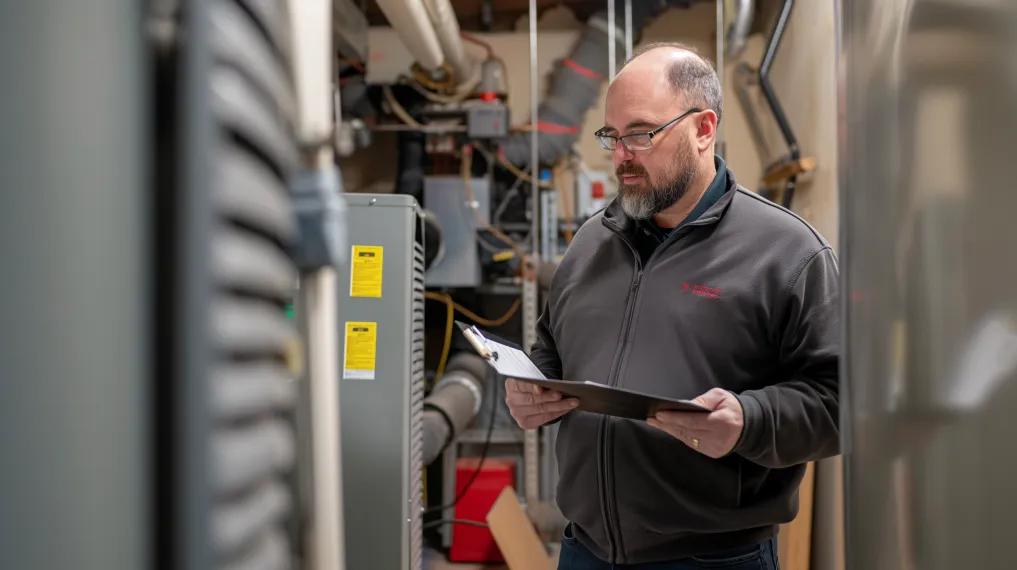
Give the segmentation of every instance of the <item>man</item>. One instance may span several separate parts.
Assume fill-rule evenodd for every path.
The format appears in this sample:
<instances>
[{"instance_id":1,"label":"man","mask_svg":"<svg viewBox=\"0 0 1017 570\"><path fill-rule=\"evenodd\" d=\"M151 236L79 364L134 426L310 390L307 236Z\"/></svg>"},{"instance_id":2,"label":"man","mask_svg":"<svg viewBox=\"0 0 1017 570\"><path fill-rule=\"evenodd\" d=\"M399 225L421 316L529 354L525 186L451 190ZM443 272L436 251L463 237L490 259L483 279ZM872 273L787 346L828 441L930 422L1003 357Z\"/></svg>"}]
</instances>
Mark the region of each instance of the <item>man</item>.
<instances>
[{"instance_id":1,"label":"man","mask_svg":"<svg viewBox=\"0 0 1017 570\"><path fill-rule=\"evenodd\" d=\"M506 402L518 425L528 430L561 418L556 450L559 466L558 503L570 523L564 534L559 568L708 568L773 569L777 567L774 539L778 524L794 519L804 463L838 453L838 271L833 251L816 231L794 214L739 187L714 148L721 111L721 88L716 74L707 61L675 44L660 44L643 51L622 69L607 90L605 126L596 133L603 147L612 151L620 195L578 231L554 277L531 357L550 378L596 381L661 396L691 398L713 411L709 414L662 412L642 422L574 410L576 401L508 379Z\"/></svg>"}]
</instances>

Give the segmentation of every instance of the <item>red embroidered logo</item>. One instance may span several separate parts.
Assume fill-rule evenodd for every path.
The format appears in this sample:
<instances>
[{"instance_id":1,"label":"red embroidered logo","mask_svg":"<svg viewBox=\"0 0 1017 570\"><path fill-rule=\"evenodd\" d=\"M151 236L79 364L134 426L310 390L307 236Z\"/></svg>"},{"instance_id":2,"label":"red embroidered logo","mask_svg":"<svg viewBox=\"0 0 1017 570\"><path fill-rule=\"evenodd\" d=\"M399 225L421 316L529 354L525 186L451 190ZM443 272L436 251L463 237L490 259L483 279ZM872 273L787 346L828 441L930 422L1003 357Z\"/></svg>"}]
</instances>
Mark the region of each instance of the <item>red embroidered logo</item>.
<instances>
[{"instance_id":1,"label":"red embroidered logo","mask_svg":"<svg viewBox=\"0 0 1017 570\"><path fill-rule=\"evenodd\" d=\"M710 299L719 299L722 292L720 288L715 288L700 284L691 284L687 282L682 282L682 292Z\"/></svg>"}]
</instances>

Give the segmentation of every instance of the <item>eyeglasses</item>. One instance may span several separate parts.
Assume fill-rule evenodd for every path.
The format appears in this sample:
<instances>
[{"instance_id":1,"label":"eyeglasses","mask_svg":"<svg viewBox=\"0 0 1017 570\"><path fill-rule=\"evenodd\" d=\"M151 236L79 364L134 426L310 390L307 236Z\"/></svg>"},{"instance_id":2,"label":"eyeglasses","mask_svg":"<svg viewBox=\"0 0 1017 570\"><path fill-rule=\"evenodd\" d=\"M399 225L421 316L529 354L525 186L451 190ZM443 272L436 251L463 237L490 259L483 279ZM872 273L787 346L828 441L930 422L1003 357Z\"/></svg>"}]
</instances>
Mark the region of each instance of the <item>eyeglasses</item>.
<instances>
[{"instance_id":1,"label":"eyeglasses","mask_svg":"<svg viewBox=\"0 0 1017 570\"><path fill-rule=\"evenodd\" d=\"M615 150L619 141L630 151L641 151L651 149L654 136L666 128L678 122L687 116L694 113L701 112L700 108L691 108L667 122L650 131L633 133L621 136L617 136L605 133L606 128L599 129L594 134L597 138L600 145L603 149L611 151Z\"/></svg>"}]
</instances>

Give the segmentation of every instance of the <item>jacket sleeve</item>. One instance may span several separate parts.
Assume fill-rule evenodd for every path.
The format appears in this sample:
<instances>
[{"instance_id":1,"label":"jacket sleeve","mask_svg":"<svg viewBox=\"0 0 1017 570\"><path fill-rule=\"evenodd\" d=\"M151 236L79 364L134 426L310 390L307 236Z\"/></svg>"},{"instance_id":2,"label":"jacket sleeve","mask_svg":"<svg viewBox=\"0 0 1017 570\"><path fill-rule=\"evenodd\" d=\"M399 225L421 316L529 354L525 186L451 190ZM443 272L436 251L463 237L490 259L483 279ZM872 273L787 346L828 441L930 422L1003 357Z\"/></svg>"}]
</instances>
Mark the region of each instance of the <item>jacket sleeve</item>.
<instances>
[{"instance_id":1,"label":"jacket sleeve","mask_svg":"<svg viewBox=\"0 0 1017 570\"><path fill-rule=\"evenodd\" d=\"M839 275L836 258L831 249L827 247L815 253L791 282L782 309L778 309L776 339L779 344L780 370L786 379L760 389L744 391L738 397L743 409L744 423L741 437L733 451L764 467L779 468L799 464L838 454L840 446L839 423Z\"/></svg>"},{"instance_id":2,"label":"jacket sleeve","mask_svg":"<svg viewBox=\"0 0 1017 570\"><path fill-rule=\"evenodd\" d=\"M545 303L544 311L539 318L536 327L536 341L531 349L530 358L544 374L549 379L562 379L562 365L555 341L552 335L550 322L551 318L549 305Z\"/></svg>"}]
</instances>

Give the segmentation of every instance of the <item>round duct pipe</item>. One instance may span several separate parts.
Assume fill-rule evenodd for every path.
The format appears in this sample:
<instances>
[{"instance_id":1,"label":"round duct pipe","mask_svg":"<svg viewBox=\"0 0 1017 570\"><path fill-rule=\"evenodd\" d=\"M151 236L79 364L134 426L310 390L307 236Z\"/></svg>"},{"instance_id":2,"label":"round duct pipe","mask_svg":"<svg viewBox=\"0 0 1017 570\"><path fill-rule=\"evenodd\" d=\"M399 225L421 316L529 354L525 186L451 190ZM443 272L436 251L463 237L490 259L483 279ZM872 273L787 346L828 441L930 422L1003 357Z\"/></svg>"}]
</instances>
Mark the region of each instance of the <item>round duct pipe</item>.
<instances>
[{"instance_id":1,"label":"round duct pipe","mask_svg":"<svg viewBox=\"0 0 1017 570\"><path fill-rule=\"evenodd\" d=\"M440 67L444 60L443 52L429 15L422 2L418 0L377 0L378 5L409 51L422 67L429 70L434 70Z\"/></svg>"},{"instance_id":2,"label":"round duct pipe","mask_svg":"<svg viewBox=\"0 0 1017 570\"><path fill-rule=\"evenodd\" d=\"M432 392L424 401L423 426L423 464L429 465L469 426L479 411L483 395L483 381L487 374L487 364L478 356L470 353L462 352L453 357L448 363L445 374L440 378Z\"/></svg>"},{"instance_id":3,"label":"round duct pipe","mask_svg":"<svg viewBox=\"0 0 1017 570\"><path fill-rule=\"evenodd\" d=\"M468 82L473 76L475 69L474 63L464 49L459 27L454 10L449 0L424 0L424 4L434 27L437 38L445 57L445 61L451 68L454 74L456 83L461 84Z\"/></svg>"}]
</instances>

